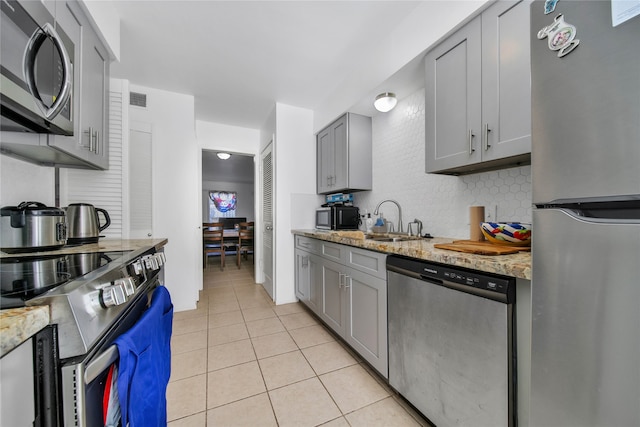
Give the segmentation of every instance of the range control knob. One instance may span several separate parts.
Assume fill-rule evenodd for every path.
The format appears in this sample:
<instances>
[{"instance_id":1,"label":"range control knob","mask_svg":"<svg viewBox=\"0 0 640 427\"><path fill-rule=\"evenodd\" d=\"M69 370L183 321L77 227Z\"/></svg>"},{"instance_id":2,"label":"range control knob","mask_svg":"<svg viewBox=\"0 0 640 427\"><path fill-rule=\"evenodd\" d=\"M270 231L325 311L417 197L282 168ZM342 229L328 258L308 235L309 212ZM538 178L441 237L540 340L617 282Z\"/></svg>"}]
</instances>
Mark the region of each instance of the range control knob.
<instances>
[{"instance_id":1,"label":"range control knob","mask_svg":"<svg viewBox=\"0 0 640 427\"><path fill-rule=\"evenodd\" d=\"M145 267L149 270L158 270L160 267L157 258L153 255L148 255L142 258L145 264Z\"/></svg>"},{"instance_id":2,"label":"range control knob","mask_svg":"<svg viewBox=\"0 0 640 427\"><path fill-rule=\"evenodd\" d=\"M113 283L116 285L120 285L123 287L126 298L134 294L136 289L134 279L131 277L126 277L124 278L118 279Z\"/></svg>"},{"instance_id":3,"label":"range control knob","mask_svg":"<svg viewBox=\"0 0 640 427\"><path fill-rule=\"evenodd\" d=\"M159 264L162 265L166 263L166 257L164 252L159 252L154 255L158 258L159 262Z\"/></svg>"},{"instance_id":4,"label":"range control knob","mask_svg":"<svg viewBox=\"0 0 640 427\"><path fill-rule=\"evenodd\" d=\"M135 275L141 275L143 272L143 265L141 261L136 261L132 263L133 270Z\"/></svg>"},{"instance_id":5,"label":"range control knob","mask_svg":"<svg viewBox=\"0 0 640 427\"><path fill-rule=\"evenodd\" d=\"M124 288L120 283L115 285L107 286L100 290L99 300L100 304L103 308L107 308L122 304L126 301L126 297L125 293Z\"/></svg>"}]
</instances>

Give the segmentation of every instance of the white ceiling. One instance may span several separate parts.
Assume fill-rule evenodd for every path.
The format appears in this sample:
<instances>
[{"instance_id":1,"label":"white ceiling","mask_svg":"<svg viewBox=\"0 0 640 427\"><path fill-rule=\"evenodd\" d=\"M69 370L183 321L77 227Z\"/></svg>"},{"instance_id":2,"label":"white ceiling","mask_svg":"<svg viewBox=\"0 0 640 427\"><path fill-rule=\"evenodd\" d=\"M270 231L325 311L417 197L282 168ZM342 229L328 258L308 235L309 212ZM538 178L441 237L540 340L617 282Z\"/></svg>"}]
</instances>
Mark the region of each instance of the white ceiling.
<instances>
[{"instance_id":1,"label":"white ceiling","mask_svg":"<svg viewBox=\"0 0 640 427\"><path fill-rule=\"evenodd\" d=\"M338 90L346 75L375 59L363 55L369 55L424 1L167 1L120 0L112 2L121 19L121 62L112 64L111 77L127 79L134 84L194 95L196 119L257 129L261 127L276 102L311 109L326 102L328 96ZM423 73L417 60L395 75L394 89L400 98L423 86ZM351 111L370 115L375 114L369 99L373 94L362 92ZM385 83L377 80L374 87Z\"/></svg>"}]
</instances>

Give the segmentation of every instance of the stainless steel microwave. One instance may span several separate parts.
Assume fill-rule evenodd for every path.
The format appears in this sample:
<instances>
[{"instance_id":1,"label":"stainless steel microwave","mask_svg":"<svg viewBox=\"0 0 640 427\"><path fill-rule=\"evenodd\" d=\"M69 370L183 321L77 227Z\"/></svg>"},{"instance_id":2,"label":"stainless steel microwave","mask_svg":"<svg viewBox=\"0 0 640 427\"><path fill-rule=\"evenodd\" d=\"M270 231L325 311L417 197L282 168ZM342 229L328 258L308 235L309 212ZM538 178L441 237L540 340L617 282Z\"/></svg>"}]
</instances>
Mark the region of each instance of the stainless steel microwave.
<instances>
[{"instance_id":1,"label":"stainless steel microwave","mask_svg":"<svg viewBox=\"0 0 640 427\"><path fill-rule=\"evenodd\" d=\"M0 31L0 63L1 73L0 78L1 130L5 131L73 135L73 113L72 108L74 44L64 31L56 25L54 18L40 1L23 1L1 0L0 5L1 12Z\"/></svg>"},{"instance_id":2,"label":"stainless steel microwave","mask_svg":"<svg viewBox=\"0 0 640 427\"><path fill-rule=\"evenodd\" d=\"M337 230L353 230L358 229L360 222L359 208L351 206L333 206L329 207L319 208L316 211L316 229Z\"/></svg>"}]
</instances>

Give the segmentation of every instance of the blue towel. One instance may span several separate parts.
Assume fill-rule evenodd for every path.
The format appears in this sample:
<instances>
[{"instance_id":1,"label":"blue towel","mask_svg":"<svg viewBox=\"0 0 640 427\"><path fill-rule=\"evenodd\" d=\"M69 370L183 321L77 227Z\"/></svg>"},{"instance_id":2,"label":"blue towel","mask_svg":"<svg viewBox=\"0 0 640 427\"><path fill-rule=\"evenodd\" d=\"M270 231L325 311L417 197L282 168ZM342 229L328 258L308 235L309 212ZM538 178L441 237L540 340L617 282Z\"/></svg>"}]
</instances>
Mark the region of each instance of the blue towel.
<instances>
[{"instance_id":1,"label":"blue towel","mask_svg":"<svg viewBox=\"0 0 640 427\"><path fill-rule=\"evenodd\" d=\"M118 390L122 420L122 426L137 427L163 427L167 425L166 390L170 375L171 360L170 345L173 311L170 295L165 286L160 286L154 291L150 306L142 315L138 322L129 330L116 339L115 343L119 349Z\"/></svg>"}]
</instances>

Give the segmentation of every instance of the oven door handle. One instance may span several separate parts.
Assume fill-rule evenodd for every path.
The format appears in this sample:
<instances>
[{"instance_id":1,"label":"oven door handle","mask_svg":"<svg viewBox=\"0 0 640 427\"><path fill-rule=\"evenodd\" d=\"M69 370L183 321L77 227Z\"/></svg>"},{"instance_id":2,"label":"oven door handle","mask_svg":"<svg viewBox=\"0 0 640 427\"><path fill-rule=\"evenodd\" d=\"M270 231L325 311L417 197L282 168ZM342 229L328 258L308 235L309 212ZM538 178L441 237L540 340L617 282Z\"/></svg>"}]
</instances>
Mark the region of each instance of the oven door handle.
<instances>
[{"instance_id":1,"label":"oven door handle","mask_svg":"<svg viewBox=\"0 0 640 427\"><path fill-rule=\"evenodd\" d=\"M119 356L118 347L115 345L111 345L110 347L94 359L86 366L84 374L84 383L88 385L94 380L103 372L109 368L112 364L118 360Z\"/></svg>"}]
</instances>

